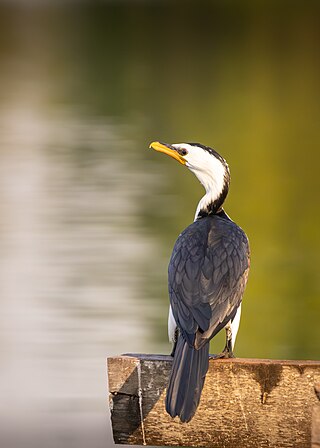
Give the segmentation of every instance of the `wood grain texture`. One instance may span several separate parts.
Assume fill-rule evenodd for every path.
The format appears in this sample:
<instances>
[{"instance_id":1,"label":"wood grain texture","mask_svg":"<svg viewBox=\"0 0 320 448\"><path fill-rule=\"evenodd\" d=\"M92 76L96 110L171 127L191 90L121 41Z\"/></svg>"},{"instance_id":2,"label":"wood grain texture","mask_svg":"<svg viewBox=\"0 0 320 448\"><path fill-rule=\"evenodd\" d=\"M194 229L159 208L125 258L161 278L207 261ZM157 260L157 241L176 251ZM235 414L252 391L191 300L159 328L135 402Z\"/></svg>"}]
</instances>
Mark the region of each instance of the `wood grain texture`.
<instances>
[{"instance_id":1,"label":"wood grain texture","mask_svg":"<svg viewBox=\"0 0 320 448\"><path fill-rule=\"evenodd\" d=\"M320 382L320 361L293 361L242 359L218 359L209 361L209 368L199 408L191 422L182 424L177 418L173 419L165 412L164 399L172 360L170 356L154 355L125 355L108 359L109 397L113 432L115 443L153 446L158 445L230 448L274 448L296 447L301 448L320 448L319 409L320 402L317 393L317 386Z\"/></svg>"}]
</instances>

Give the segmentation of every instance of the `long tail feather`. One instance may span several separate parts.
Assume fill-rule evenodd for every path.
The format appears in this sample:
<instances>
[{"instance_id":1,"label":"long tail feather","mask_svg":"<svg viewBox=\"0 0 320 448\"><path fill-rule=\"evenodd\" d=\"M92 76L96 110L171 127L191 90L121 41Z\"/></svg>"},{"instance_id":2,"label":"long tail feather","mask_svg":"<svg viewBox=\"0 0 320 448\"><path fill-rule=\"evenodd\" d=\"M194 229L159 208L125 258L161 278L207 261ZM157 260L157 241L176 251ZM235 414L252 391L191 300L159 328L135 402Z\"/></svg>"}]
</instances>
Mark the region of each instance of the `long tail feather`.
<instances>
[{"instance_id":1,"label":"long tail feather","mask_svg":"<svg viewBox=\"0 0 320 448\"><path fill-rule=\"evenodd\" d=\"M191 420L194 415L199 404L205 378L208 368L209 343L206 343L203 347L198 350L188 344L182 335L179 335L173 362L166 398L166 411L173 417L178 416L182 422L187 422Z\"/></svg>"}]
</instances>

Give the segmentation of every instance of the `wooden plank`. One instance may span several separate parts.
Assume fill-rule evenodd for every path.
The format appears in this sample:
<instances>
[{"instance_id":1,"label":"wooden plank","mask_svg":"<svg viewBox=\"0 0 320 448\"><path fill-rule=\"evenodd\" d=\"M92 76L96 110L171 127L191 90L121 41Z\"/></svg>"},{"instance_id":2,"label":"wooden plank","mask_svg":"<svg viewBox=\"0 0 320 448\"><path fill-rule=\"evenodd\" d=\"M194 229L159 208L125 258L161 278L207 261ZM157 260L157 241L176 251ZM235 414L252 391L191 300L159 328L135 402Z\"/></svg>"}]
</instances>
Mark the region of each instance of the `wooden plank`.
<instances>
[{"instance_id":1,"label":"wooden plank","mask_svg":"<svg viewBox=\"0 0 320 448\"><path fill-rule=\"evenodd\" d=\"M319 403L315 388L320 381L320 361L291 361L248 359L225 359L210 360L208 372L199 408L194 418L188 423L181 423L178 418L173 419L165 412L164 403L165 393L172 361L171 356L155 355L124 355L118 357L108 358L109 398L114 439L117 444L186 446L226 448L280 448L293 447L310 448L312 443L318 448L319 442L317 429L318 413L312 422L314 410Z\"/></svg>"}]
</instances>

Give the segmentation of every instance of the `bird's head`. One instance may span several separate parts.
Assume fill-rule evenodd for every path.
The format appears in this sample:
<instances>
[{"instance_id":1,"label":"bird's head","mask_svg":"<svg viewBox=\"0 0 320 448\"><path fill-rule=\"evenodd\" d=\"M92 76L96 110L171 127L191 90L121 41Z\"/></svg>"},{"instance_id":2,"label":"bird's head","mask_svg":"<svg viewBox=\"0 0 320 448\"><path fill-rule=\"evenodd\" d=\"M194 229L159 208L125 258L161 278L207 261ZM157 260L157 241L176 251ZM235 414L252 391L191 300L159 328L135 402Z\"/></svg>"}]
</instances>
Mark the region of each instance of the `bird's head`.
<instances>
[{"instance_id":1,"label":"bird's head","mask_svg":"<svg viewBox=\"0 0 320 448\"><path fill-rule=\"evenodd\" d=\"M175 159L180 163L188 167L197 177L206 190L206 195L201 199L196 213L196 217L204 216L215 213L220 210L228 192L230 181L230 174L228 165L224 158L218 154L215 150L211 148L198 143L190 143L168 144L155 141L151 143L149 147L157 151L165 153Z\"/></svg>"}]
</instances>

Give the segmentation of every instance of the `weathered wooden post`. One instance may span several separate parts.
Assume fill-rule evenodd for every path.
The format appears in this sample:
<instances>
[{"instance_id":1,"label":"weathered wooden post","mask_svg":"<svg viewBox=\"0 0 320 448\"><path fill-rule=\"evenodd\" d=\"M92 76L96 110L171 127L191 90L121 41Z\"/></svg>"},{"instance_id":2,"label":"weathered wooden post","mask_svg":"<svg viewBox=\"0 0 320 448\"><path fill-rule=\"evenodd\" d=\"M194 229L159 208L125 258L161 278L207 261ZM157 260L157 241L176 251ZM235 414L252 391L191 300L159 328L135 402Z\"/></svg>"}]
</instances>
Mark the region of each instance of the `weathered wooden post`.
<instances>
[{"instance_id":1,"label":"weathered wooden post","mask_svg":"<svg viewBox=\"0 0 320 448\"><path fill-rule=\"evenodd\" d=\"M170 356L156 355L128 355L108 358L109 397L114 441L118 444L147 445L170 445L199 447L238 448L284 448L288 447L301 448L320 448L320 361L292 361L249 359L225 359L210 360L208 372L199 408L194 418L188 423L181 423L177 418L173 419L165 412L164 397L172 360Z\"/></svg>"}]
</instances>

